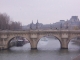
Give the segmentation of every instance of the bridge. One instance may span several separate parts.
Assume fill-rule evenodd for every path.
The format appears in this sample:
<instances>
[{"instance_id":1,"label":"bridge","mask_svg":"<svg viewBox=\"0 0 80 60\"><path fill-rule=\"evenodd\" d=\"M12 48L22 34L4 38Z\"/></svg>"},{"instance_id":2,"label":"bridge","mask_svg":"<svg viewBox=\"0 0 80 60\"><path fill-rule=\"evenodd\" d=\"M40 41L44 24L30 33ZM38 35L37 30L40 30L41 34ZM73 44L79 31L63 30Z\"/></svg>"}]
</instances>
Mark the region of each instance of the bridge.
<instances>
[{"instance_id":1,"label":"bridge","mask_svg":"<svg viewBox=\"0 0 80 60\"><path fill-rule=\"evenodd\" d=\"M34 30L22 31L0 31L0 49L5 49L9 48L10 41L15 37L18 36L26 38L30 43L31 49L37 49L37 45L39 41L42 37L51 36L52 36L56 37L59 41L61 45L62 46L60 47L65 49L66 48L67 50L68 46L68 45L71 39L76 37L80 37L80 30L50 30L52 29L48 30L40 30L36 29L38 30ZM54 44L53 43L53 45L54 45Z\"/></svg>"}]
</instances>

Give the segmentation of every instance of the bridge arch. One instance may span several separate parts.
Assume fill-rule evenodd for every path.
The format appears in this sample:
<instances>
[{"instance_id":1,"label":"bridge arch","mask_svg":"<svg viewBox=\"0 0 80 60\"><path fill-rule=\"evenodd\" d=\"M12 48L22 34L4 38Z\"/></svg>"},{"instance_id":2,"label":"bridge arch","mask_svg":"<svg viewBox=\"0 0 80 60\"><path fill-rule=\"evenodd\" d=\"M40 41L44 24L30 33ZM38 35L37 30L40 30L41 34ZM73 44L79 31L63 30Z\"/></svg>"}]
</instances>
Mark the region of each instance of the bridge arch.
<instances>
[{"instance_id":1,"label":"bridge arch","mask_svg":"<svg viewBox=\"0 0 80 60\"><path fill-rule=\"evenodd\" d=\"M16 37L18 37L16 36L12 36L8 38L6 44L7 44L7 48L9 48L9 45L13 38L14 39ZM26 38L29 42L31 47L31 43L30 38L28 38L24 36L19 36L20 37Z\"/></svg>"},{"instance_id":2,"label":"bridge arch","mask_svg":"<svg viewBox=\"0 0 80 60\"><path fill-rule=\"evenodd\" d=\"M37 40L37 46L38 48L38 44L41 38L46 37L51 37L55 38L59 41L60 45L61 46L62 46L61 39L59 36L51 35L40 35Z\"/></svg>"}]
</instances>

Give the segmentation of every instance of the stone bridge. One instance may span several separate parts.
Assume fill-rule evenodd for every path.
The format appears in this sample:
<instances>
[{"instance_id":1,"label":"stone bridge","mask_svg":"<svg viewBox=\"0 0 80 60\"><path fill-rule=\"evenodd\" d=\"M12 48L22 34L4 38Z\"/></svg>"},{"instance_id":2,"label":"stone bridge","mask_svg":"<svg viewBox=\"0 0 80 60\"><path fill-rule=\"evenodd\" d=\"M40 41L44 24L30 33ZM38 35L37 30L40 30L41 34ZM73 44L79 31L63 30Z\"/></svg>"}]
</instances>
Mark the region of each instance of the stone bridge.
<instances>
[{"instance_id":1,"label":"stone bridge","mask_svg":"<svg viewBox=\"0 0 80 60\"><path fill-rule=\"evenodd\" d=\"M42 37L51 36L52 36L56 37L59 41L61 45L61 48L68 48L68 45L71 39L76 37L80 37L80 30L29 30L27 31L0 31L0 47L1 49L5 49L9 48L9 44L12 38L17 37L15 36L20 36L25 38L30 42L31 48L32 49L37 49L37 45L39 41ZM53 43L53 45L54 45L54 44Z\"/></svg>"}]
</instances>

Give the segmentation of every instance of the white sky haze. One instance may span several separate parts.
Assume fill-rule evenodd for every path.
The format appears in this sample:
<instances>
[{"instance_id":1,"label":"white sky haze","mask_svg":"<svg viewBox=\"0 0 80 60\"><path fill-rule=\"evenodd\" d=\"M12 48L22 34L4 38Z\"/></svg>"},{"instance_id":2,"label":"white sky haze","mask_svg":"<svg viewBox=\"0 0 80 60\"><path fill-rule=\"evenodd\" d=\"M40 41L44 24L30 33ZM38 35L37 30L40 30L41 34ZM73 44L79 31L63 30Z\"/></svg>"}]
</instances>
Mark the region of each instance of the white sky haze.
<instances>
[{"instance_id":1,"label":"white sky haze","mask_svg":"<svg viewBox=\"0 0 80 60\"><path fill-rule=\"evenodd\" d=\"M0 13L5 13L9 15L10 16L12 20L16 21L20 21L23 25L26 25L32 22L32 19L35 24L37 20L41 23L46 24L58 22L60 20L66 20L71 18L71 16L78 16L80 19L80 0L0 0Z\"/></svg>"}]
</instances>

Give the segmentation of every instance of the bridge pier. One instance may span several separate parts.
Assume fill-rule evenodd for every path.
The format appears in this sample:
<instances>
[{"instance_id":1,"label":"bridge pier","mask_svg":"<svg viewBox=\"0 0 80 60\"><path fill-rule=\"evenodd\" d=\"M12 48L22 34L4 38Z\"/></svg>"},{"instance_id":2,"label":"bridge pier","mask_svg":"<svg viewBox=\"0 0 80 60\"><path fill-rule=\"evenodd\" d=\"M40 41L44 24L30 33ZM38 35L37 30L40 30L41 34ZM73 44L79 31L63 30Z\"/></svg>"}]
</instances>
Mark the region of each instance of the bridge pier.
<instances>
[{"instance_id":1,"label":"bridge pier","mask_svg":"<svg viewBox=\"0 0 80 60\"><path fill-rule=\"evenodd\" d=\"M32 38L31 41L31 49L37 49L37 38Z\"/></svg>"},{"instance_id":2,"label":"bridge pier","mask_svg":"<svg viewBox=\"0 0 80 60\"><path fill-rule=\"evenodd\" d=\"M0 49L6 49L7 48L5 44L7 44L5 42L5 38L1 38L0 41Z\"/></svg>"},{"instance_id":3,"label":"bridge pier","mask_svg":"<svg viewBox=\"0 0 80 60\"><path fill-rule=\"evenodd\" d=\"M68 49L68 39L67 38L63 38L61 42L61 49Z\"/></svg>"}]
</instances>

